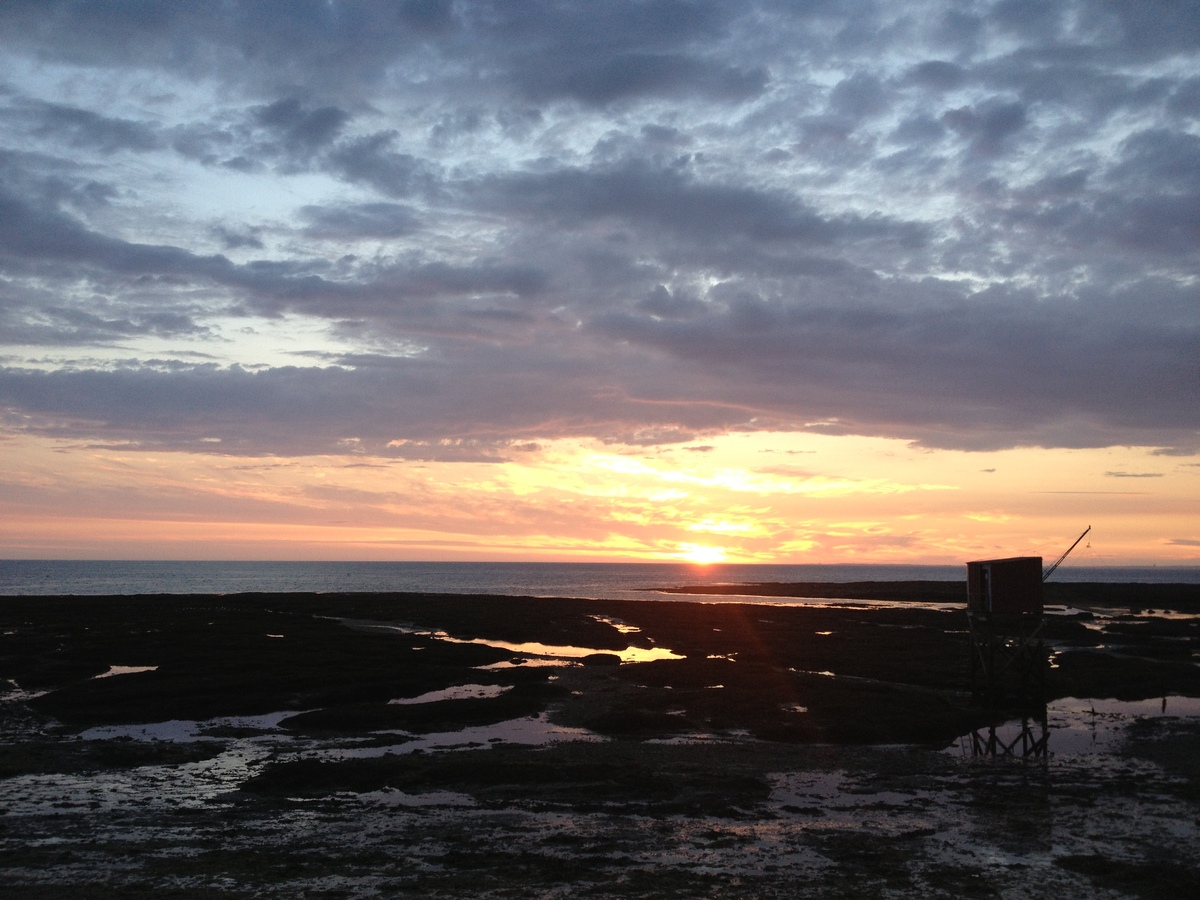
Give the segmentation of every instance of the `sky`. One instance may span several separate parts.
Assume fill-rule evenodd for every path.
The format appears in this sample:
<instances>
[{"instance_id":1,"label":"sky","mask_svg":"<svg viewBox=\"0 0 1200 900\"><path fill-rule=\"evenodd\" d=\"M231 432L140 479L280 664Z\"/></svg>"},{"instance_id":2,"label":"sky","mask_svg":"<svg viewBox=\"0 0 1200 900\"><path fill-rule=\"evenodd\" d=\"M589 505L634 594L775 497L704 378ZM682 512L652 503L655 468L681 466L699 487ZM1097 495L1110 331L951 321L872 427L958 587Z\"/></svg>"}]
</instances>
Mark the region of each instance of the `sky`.
<instances>
[{"instance_id":1,"label":"sky","mask_svg":"<svg viewBox=\"0 0 1200 900\"><path fill-rule=\"evenodd\" d=\"M1087 525L1094 528L1075 558L1095 564L1200 564L1200 5L1163 0L756 1L742 0L193 2L8 2L0 5L0 557L952 563L1014 554L1056 558Z\"/></svg>"}]
</instances>

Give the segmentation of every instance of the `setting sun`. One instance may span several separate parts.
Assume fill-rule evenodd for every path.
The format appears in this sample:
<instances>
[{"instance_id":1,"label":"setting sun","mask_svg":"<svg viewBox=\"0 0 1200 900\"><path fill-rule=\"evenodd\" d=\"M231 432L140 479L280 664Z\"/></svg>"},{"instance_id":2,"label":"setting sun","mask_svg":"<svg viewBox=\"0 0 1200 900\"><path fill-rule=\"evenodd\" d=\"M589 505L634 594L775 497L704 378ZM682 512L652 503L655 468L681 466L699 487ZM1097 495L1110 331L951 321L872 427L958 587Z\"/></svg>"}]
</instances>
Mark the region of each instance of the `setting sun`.
<instances>
[{"instance_id":1,"label":"setting sun","mask_svg":"<svg viewBox=\"0 0 1200 900\"><path fill-rule=\"evenodd\" d=\"M724 562L727 557L726 549L718 547L683 543L679 545L680 551L679 556L686 561L702 565Z\"/></svg>"}]
</instances>

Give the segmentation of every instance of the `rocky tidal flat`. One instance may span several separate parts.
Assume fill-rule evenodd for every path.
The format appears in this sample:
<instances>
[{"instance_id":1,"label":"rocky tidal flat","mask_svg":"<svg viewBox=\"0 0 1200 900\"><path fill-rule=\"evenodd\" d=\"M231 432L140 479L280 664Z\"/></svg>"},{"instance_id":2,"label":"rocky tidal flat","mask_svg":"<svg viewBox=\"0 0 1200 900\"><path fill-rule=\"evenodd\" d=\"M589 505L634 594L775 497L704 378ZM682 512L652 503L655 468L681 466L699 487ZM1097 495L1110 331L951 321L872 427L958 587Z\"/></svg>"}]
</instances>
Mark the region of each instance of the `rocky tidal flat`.
<instances>
[{"instance_id":1,"label":"rocky tidal flat","mask_svg":"<svg viewBox=\"0 0 1200 900\"><path fill-rule=\"evenodd\" d=\"M1070 586L1045 622L1051 665L1047 709L983 710L970 702L966 614L947 587L738 586L730 593L893 601L881 606L625 601L416 594L330 594L0 598L0 819L0 880L8 897L308 897L694 897L1022 896L1178 897L1200 880L1200 589L1193 585ZM973 753L990 736L1016 749L1025 733L1045 740L1045 752L1026 759Z\"/></svg>"}]
</instances>

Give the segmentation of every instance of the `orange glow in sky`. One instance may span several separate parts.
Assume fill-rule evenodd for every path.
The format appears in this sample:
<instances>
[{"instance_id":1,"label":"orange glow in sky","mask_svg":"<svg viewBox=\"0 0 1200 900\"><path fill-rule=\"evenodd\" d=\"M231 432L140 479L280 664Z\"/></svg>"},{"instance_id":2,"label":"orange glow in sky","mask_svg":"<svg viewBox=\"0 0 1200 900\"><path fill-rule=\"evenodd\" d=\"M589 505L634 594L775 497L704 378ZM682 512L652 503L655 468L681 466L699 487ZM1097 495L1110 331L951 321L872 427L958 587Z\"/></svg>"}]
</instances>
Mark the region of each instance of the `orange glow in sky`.
<instances>
[{"instance_id":1,"label":"orange glow in sky","mask_svg":"<svg viewBox=\"0 0 1200 900\"><path fill-rule=\"evenodd\" d=\"M946 563L997 555L1057 555L1088 524L1094 527L1087 543L1076 550L1077 561L1094 564L1195 563L1200 557L1196 526L1200 497L1200 464L1196 459L1158 456L1135 448L1049 451L1029 448L985 453L919 450L893 440L782 433L754 433L717 436L702 443L645 449L562 439L503 462L425 462L349 455L293 458L247 458L187 453L148 453L17 436L4 440L6 514L0 522L0 544L6 557L324 559L478 559L821 563L857 562Z\"/></svg>"},{"instance_id":2,"label":"orange glow in sky","mask_svg":"<svg viewBox=\"0 0 1200 900\"><path fill-rule=\"evenodd\" d=\"M1046 4L962 3L729 3L614 0L604 3L283 3L156 3L0 4L0 557L957 564L980 556L1057 555L1089 524L1094 528L1075 558L1101 564L1200 564L1200 317L1196 3L1158 3L1179 13L1148 16L1137 3Z\"/></svg>"}]
</instances>

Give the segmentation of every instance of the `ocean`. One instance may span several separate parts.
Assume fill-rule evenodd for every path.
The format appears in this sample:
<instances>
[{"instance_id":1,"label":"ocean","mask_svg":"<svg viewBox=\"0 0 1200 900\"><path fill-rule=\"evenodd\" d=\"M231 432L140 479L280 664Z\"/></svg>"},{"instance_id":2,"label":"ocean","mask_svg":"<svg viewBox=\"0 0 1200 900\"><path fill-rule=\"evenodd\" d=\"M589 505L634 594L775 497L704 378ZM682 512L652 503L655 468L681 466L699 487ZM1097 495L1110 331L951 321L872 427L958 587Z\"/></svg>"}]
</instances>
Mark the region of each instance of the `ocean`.
<instances>
[{"instance_id":1,"label":"ocean","mask_svg":"<svg viewBox=\"0 0 1200 900\"><path fill-rule=\"evenodd\" d=\"M86 595L278 592L419 592L521 596L555 596L606 599L697 599L692 597L659 593L660 589L687 585L817 581L828 582L930 580L965 581L965 566L857 565L789 565L648 563L380 562L326 562L11 560L0 560L0 595ZM1173 583L1200 583L1200 567L1071 567L1066 563L1053 574L1054 581Z\"/></svg>"}]
</instances>

